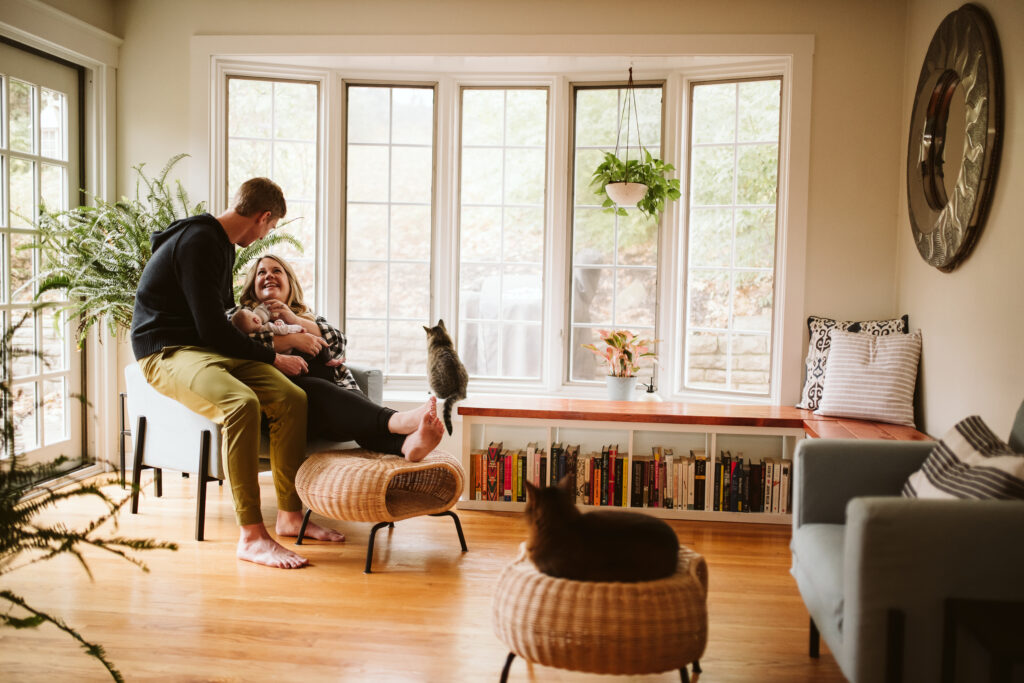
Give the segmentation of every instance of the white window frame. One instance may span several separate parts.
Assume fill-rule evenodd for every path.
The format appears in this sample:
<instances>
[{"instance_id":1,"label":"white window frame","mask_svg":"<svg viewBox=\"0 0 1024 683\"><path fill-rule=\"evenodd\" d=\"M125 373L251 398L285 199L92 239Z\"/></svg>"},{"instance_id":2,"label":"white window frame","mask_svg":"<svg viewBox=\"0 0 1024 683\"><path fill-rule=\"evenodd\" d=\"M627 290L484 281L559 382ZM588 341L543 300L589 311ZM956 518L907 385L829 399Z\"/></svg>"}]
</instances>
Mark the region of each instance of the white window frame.
<instances>
[{"instance_id":1,"label":"white window frame","mask_svg":"<svg viewBox=\"0 0 1024 683\"><path fill-rule=\"evenodd\" d=\"M0 35L81 66L85 70L83 139L82 144L85 157L85 172L80 181L87 194L111 201L116 198L115 120L116 104L116 73L122 39L43 3L30 0L6 0L5 11L0 21ZM121 440L119 432L119 392L123 390L124 381L118 357L119 340L109 333L105 325L98 325L90 332L85 348L87 418L84 453L95 460L93 465L77 470L54 483L58 486L70 479L82 479L110 469L117 462Z\"/></svg>"},{"instance_id":2,"label":"white window frame","mask_svg":"<svg viewBox=\"0 0 1024 683\"><path fill-rule=\"evenodd\" d=\"M810 109L814 37L809 35L751 36L530 36L431 36L260 36L260 61L252 59L253 36L194 36L192 42L191 152L197 159L190 183L200 194L223 184L216 165L220 137L211 122L222 121L223 94L218 74L228 64L267 76L281 70L301 73L303 80L323 77L324 117L324 206L318 252L326 282L316 284L327 295L316 304L327 317L340 320L340 292L344 266L341 234L340 173L342 133L340 90L342 80L436 81L438 97L435 210L435 226L457 224L458 93L461 86L514 84L550 87L547 232L545 257L553 270L568 262L568 231L549 227L567 224L569 206L569 82L618 81L633 60L733 56L744 63L696 69L668 67L661 73L642 73L644 79L665 79L665 160L683 170L686 122L683 101L690 80L771 75L783 77L778 216L776 308L773 328L772 390L767 398L722 394L717 400L741 403L789 403L797 401L800 389L810 145ZM511 386L507 383L474 382L474 393L544 393L548 395L602 397L604 388L563 385L568 277L555 271L545 286L545 366L540 384ZM685 281L683 205L673 201L662 218L659 271L658 334L663 340L682 339L678 283ZM437 229L432 251L432 316L453 320L457 298L458 245L453 235ZM432 71L426 65L440 59L531 57L546 55L540 62L556 65L566 56L564 71L514 76L458 70ZM663 346L660 355L659 381L678 376L679 354ZM661 387L664 396L676 400L708 400L709 392L684 392L678 387ZM569 66L587 57L606 65L604 72L576 73ZM385 389L423 390L422 380L402 386L390 382ZM345 68L297 68L303 60L310 64L346 64ZM418 56L431 56L416 70Z\"/></svg>"}]
</instances>

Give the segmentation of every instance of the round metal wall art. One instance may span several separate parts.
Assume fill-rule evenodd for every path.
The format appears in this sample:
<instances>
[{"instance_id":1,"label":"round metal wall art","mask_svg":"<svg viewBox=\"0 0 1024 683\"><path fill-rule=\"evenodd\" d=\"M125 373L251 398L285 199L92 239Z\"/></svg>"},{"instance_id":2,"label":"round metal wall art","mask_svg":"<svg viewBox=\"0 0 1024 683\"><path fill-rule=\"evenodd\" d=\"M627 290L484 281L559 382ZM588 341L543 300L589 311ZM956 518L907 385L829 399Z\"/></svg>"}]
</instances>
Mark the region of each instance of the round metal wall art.
<instances>
[{"instance_id":1,"label":"round metal wall art","mask_svg":"<svg viewBox=\"0 0 1024 683\"><path fill-rule=\"evenodd\" d=\"M918 83L911 117L907 162L907 185L909 216L914 240L923 259L943 272L953 271L971 251L982 229L996 179L1001 144L1003 93L1001 56L994 25L985 10L968 3L946 16L937 29L928 48Z\"/></svg>"}]
</instances>

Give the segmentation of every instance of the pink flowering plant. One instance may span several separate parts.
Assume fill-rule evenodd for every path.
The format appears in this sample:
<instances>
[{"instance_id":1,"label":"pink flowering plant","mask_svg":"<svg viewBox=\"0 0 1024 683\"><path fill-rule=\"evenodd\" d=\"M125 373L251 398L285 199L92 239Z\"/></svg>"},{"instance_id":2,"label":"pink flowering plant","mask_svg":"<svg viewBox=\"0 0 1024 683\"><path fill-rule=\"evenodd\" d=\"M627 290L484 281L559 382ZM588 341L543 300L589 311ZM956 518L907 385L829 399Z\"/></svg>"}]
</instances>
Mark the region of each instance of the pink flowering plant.
<instances>
[{"instance_id":1,"label":"pink flowering plant","mask_svg":"<svg viewBox=\"0 0 1024 683\"><path fill-rule=\"evenodd\" d=\"M596 330L603 345L593 344L584 344L583 347L591 351L603 362L607 364L610 376L621 377L631 377L636 375L641 359L647 357L656 357L656 353L650 348L661 340L652 340L639 337L628 330L616 330L612 331Z\"/></svg>"}]
</instances>

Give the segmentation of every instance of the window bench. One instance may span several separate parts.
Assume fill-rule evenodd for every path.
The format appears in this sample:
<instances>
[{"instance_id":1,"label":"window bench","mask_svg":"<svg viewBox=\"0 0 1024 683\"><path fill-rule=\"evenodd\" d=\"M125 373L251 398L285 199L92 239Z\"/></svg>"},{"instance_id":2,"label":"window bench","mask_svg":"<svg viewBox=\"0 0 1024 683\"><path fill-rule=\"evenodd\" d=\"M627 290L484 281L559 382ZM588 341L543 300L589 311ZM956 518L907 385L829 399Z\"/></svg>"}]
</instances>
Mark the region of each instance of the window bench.
<instances>
[{"instance_id":1,"label":"window bench","mask_svg":"<svg viewBox=\"0 0 1024 683\"><path fill-rule=\"evenodd\" d=\"M650 455L654 447L672 448L675 454L705 451L710 469L723 450L752 462L769 458L791 461L797 440L805 438L828 439L880 439L910 441L931 441L929 436L909 427L866 421L817 416L811 411L788 406L709 404L674 402L619 402L585 399L521 397L477 397L458 403L457 410L462 419L462 461L467 474L472 473L472 452L486 450L490 442L502 442L503 448L524 451L530 442L549 452L553 443L580 444L582 454L600 452L603 445L618 444L618 453L629 463L634 457ZM673 518L789 524L791 520L789 513L750 513L711 509L712 497L708 491L705 509L644 508L646 512ZM459 508L519 511L524 503L505 500L476 500L473 491L474 482L468 480Z\"/></svg>"}]
</instances>

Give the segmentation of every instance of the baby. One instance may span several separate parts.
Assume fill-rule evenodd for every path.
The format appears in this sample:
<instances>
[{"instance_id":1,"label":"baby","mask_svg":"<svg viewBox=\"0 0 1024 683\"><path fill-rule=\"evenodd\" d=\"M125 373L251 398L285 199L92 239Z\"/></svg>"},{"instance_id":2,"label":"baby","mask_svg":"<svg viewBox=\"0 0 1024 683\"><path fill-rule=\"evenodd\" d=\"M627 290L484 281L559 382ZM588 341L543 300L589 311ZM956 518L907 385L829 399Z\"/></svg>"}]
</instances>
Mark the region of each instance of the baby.
<instances>
[{"instance_id":1,"label":"baby","mask_svg":"<svg viewBox=\"0 0 1024 683\"><path fill-rule=\"evenodd\" d=\"M270 332L275 335L283 335L304 332L304 328L299 325L285 323L283 320L271 320L267 308L261 304L252 309L241 307L231 317L231 321L234 326L246 335L261 331ZM293 351L293 355L298 355L306 360L308 365L308 375L333 382L335 378L335 368L326 364L333 359L329 349L326 345L314 356L303 352Z\"/></svg>"},{"instance_id":2,"label":"baby","mask_svg":"<svg viewBox=\"0 0 1024 683\"><path fill-rule=\"evenodd\" d=\"M252 309L242 307L232 316L231 320L234 325L245 334L250 334L261 330L277 335L283 335L304 332L303 328L298 325L287 324L282 320L271 320L268 310L262 303Z\"/></svg>"}]
</instances>

